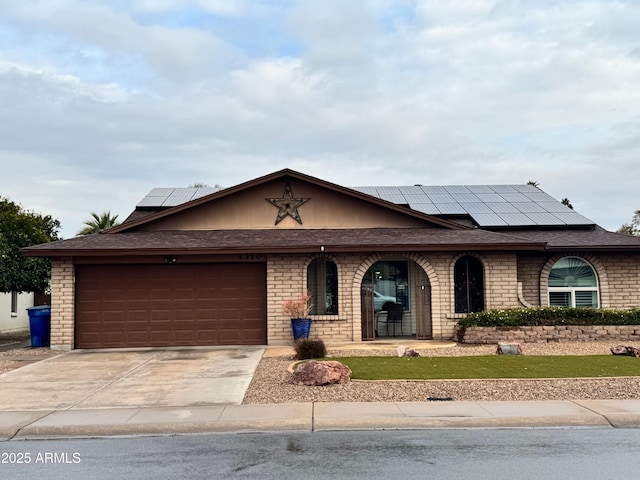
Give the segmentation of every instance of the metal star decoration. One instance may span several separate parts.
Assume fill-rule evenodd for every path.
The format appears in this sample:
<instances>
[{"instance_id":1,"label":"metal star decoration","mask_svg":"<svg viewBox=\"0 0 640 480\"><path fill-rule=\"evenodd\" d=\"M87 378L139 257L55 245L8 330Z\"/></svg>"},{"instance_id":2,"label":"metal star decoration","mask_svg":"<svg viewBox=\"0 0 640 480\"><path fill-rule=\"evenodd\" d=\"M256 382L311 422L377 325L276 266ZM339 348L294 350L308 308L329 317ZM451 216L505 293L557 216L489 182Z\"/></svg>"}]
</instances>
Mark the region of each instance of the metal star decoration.
<instances>
[{"instance_id":1,"label":"metal star decoration","mask_svg":"<svg viewBox=\"0 0 640 480\"><path fill-rule=\"evenodd\" d=\"M287 183L282 198L267 198L266 200L275 206L279 209L275 224L276 225L280 223L285 217L289 216L302 225L302 221L297 209L310 199L308 198L294 198L292 192L289 182Z\"/></svg>"}]
</instances>

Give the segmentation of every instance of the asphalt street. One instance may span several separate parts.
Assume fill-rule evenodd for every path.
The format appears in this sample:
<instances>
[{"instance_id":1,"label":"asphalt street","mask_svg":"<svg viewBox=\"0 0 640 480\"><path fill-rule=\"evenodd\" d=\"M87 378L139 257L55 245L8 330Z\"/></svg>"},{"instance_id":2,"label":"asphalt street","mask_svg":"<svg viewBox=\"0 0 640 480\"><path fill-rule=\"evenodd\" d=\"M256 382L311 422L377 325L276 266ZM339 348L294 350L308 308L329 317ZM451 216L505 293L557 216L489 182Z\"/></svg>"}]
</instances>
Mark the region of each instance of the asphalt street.
<instances>
[{"instance_id":1,"label":"asphalt street","mask_svg":"<svg viewBox=\"0 0 640 480\"><path fill-rule=\"evenodd\" d=\"M313 433L303 432L277 432L258 434L226 434L21 441L1 443L0 470L3 478L26 479L42 478L71 480L137 478L172 479L180 478L235 479L403 479L407 478L448 480L553 479L572 480L634 478L640 469L640 429L565 428L520 429L448 429L409 431L361 431Z\"/></svg>"}]
</instances>

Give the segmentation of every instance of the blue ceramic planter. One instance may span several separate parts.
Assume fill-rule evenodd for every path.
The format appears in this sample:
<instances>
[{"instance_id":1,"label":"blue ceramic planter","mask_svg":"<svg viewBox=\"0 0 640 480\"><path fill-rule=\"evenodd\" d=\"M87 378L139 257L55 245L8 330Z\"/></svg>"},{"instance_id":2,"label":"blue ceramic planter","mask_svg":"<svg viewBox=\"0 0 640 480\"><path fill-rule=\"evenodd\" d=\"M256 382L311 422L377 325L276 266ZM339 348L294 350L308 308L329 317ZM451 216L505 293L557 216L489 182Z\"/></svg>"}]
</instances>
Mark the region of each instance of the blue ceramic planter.
<instances>
[{"instance_id":1,"label":"blue ceramic planter","mask_svg":"<svg viewBox=\"0 0 640 480\"><path fill-rule=\"evenodd\" d=\"M311 324L312 320L308 318L292 318L291 321L292 328L294 340L296 342L300 339L309 337Z\"/></svg>"}]
</instances>

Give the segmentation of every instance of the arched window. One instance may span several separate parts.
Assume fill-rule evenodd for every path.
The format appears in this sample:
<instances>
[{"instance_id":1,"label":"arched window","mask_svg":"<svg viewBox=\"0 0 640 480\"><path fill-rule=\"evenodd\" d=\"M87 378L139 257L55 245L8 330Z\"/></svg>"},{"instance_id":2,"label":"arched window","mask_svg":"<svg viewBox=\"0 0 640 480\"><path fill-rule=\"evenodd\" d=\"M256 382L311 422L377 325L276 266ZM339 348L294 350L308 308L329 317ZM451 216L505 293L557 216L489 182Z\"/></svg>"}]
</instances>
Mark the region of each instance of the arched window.
<instances>
[{"instance_id":1,"label":"arched window","mask_svg":"<svg viewBox=\"0 0 640 480\"><path fill-rule=\"evenodd\" d=\"M313 307L311 313L314 315L333 315L338 314L338 280L337 267L335 263L329 259L320 257L313 260L309 265L307 271L307 289L312 298Z\"/></svg>"},{"instance_id":2,"label":"arched window","mask_svg":"<svg viewBox=\"0 0 640 480\"><path fill-rule=\"evenodd\" d=\"M566 257L557 261L553 266L550 272L548 281L549 299L550 306L575 307L598 307L598 284L597 277L594 270L591 265L581 258L573 257Z\"/></svg>"},{"instance_id":3,"label":"arched window","mask_svg":"<svg viewBox=\"0 0 640 480\"><path fill-rule=\"evenodd\" d=\"M484 276L482 263L476 258L470 255L466 255L457 260L454 269L455 313L465 313L476 312L484 310Z\"/></svg>"}]
</instances>

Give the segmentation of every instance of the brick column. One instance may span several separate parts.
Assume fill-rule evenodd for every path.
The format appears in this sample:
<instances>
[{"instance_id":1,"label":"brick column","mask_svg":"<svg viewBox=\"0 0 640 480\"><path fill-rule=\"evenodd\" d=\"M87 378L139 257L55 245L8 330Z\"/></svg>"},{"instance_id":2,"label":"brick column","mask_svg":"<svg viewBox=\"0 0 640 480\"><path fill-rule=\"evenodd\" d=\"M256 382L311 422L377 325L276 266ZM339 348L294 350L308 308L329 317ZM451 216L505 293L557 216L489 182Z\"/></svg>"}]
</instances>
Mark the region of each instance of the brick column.
<instances>
[{"instance_id":1,"label":"brick column","mask_svg":"<svg viewBox=\"0 0 640 480\"><path fill-rule=\"evenodd\" d=\"M74 315L75 293L75 270L72 258L52 259L51 286L51 299L52 303L51 314L51 350L57 350L68 351L74 348Z\"/></svg>"}]
</instances>

